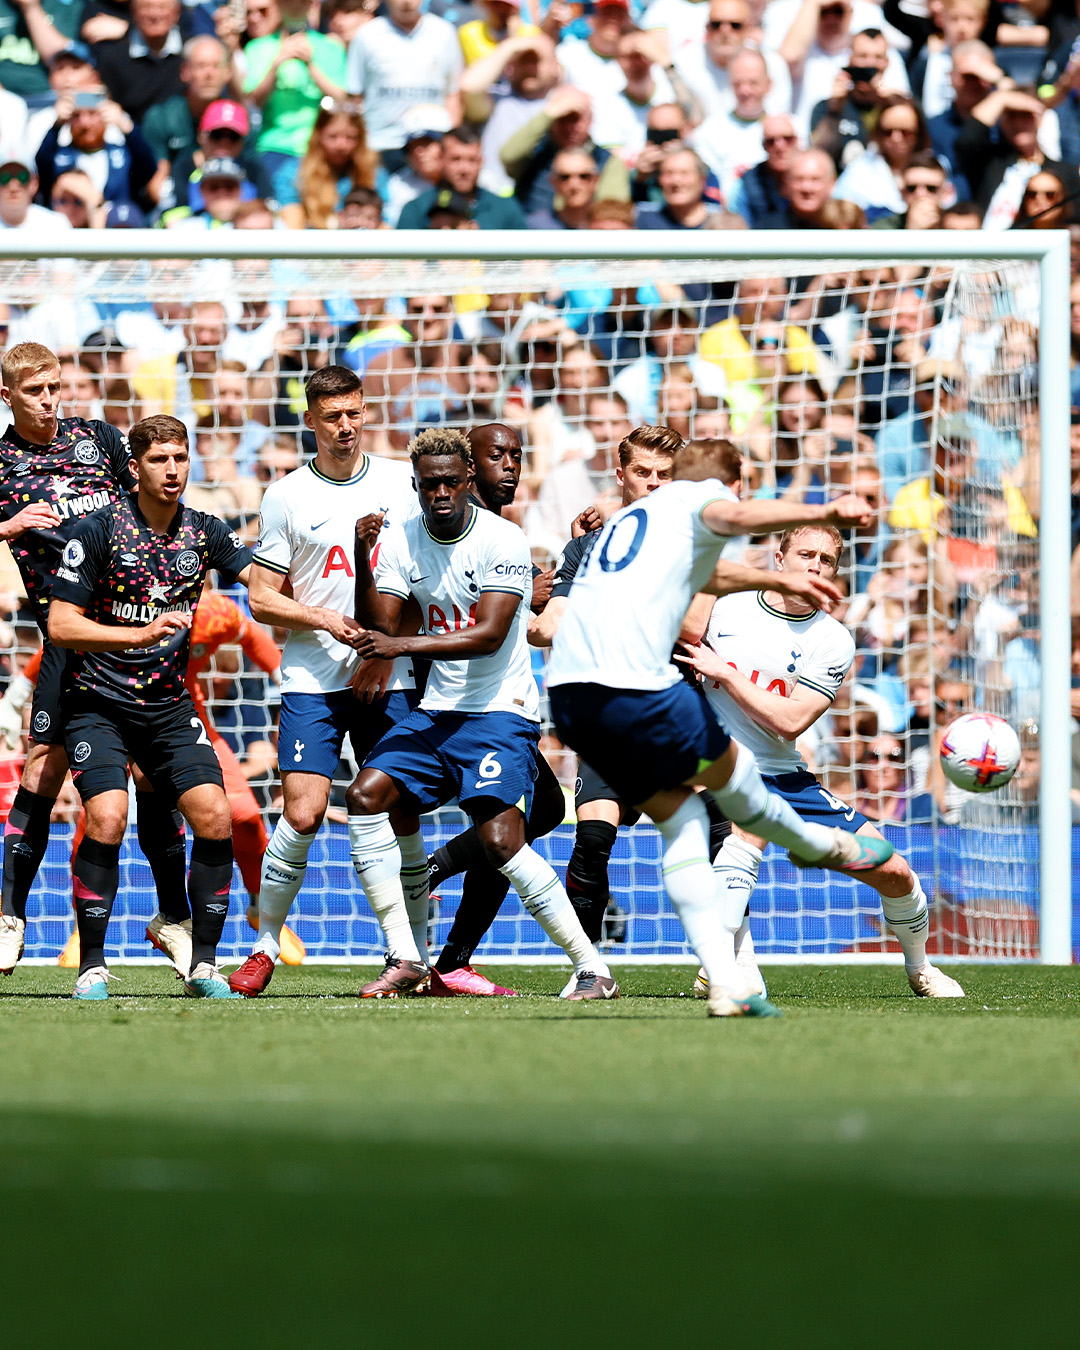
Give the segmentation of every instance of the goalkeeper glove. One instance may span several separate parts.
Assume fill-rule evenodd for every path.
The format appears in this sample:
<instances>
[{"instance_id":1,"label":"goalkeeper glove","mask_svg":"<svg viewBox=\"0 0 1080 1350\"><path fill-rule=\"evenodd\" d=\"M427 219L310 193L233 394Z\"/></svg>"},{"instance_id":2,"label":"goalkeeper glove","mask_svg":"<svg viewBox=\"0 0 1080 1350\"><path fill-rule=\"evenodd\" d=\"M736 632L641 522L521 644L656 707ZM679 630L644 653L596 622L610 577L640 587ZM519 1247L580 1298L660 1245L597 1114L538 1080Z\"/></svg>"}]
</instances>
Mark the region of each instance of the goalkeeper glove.
<instances>
[{"instance_id":1,"label":"goalkeeper glove","mask_svg":"<svg viewBox=\"0 0 1080 1350\"><path fill-rule=\"evenodd\" d=\"M0 748L5 744L12 752L19 748L23 732L23 708L33 693L35 686L20 673L10 681L7 691L0 700Z\"/></svg>"}]
</instances>

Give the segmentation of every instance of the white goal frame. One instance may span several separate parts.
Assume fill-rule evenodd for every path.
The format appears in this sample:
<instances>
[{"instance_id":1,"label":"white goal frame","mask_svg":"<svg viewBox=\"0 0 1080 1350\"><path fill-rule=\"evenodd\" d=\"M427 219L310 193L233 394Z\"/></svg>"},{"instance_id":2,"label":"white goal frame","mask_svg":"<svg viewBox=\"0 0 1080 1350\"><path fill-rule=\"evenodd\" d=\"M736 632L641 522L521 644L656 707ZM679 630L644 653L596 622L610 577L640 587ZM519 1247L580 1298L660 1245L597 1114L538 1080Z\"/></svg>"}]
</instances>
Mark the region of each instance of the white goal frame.
<instances>
[{"instance_id":1,"label":"white goal frame","mask_svg":"<svg viewBox=\"0 0 1080 1350\"><path fill-rule=\"evenodd\" d=\"M851 263L952 261L1027 262L1038 264L1040 279L1039 405L1042 466L1039 533L1041 584L1040 956L1043 964L1068 964L1072 962L1070 630L1069 574L1071 533L1069 497L1069 234L1061 230L987 234L977 232L667 231L263 231L188 233L180 231L134 230L126 231L77 231L30 246L21 232L4 232L0 239L0 261L206 259L454 262L543 260L573 262L676 260L696 262L707 273L709 262L817 262L841 259Z\"/></svg>"}]
</instances>

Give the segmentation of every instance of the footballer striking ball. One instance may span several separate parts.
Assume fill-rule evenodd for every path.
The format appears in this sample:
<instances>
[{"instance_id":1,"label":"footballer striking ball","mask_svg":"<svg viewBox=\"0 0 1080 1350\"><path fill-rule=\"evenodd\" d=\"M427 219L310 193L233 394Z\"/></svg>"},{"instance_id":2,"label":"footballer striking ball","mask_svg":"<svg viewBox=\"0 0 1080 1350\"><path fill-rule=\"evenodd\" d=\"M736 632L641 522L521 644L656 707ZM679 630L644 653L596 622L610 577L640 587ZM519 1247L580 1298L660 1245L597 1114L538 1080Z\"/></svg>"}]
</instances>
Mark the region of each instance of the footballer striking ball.
<instances>
[{"instance_id":1,"label":"footballer striking ball","mask_svg":"<svg viewBox=\"0 0 1080 1350\"><path fill-rule=\"evenodd\" d=\"M999 789L1011 779L1019 763L1021 752L1019 739L1013 728L1004 718L992 714L970 713L955 719L945 730L940 747L940 761L946 777L955 785L969 792L982 793Z\"/></svg>"}]
</instances>

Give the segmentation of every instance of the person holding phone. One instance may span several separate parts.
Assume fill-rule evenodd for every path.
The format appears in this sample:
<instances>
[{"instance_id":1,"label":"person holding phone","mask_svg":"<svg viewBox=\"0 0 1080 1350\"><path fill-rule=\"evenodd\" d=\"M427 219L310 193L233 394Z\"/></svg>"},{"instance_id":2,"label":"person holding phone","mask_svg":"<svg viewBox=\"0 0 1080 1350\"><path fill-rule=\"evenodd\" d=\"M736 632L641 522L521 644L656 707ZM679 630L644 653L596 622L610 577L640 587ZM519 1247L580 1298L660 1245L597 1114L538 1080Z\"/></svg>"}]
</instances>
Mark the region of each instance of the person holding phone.
<instances>
[{"instance_id":1,"label":"person holding phone","mask_svg":"<svg viewBox=\"0 0 1080 1350\"><path fill-rule=\"evenodd\" d=\"M156 202L164 175L159 175L156 157L141 132L119 105L111 100L103 86L61 95L55 105L56 119L42 142L37 154L37 166L41 192L50 199L57 178L74 168L83 169L100 188L103 203L132 202L149 211Z\"/></svg>"},{"instance_id":2,"label":"person holding phone","mask_svg":"<svg viewBox=\"0 0 1080 1350\"><path fill-rule=\"evenodd\" d=\"M868 29L853 35L848 62L837 72L830 97L819 102L811 113L811 143L832 155L838 171L853 157L854 151L848 148L857 145L868 147L884 94L883 79L888 63L888 46L884 34L879 29Z\"/></svg>"}]
</instances>

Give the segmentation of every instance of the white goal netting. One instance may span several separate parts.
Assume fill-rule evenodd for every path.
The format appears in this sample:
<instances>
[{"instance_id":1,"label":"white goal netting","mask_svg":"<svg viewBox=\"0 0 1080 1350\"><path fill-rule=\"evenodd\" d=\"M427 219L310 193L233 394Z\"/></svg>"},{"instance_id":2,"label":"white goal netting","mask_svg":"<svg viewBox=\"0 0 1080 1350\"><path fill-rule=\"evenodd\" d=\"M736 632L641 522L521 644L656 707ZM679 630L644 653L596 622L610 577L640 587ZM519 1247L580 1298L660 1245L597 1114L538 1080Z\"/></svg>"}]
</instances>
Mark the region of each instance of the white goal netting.
<instances>
[{"instance_id":1,"label":"white goal netting","mask_svg":"<svg viewBox=\"0 0 1080 1350\"><path fill-rule=\"evenodd\" d=\"M504 421L520 429L526 452L519 498L507 513L527 531L538 565L550 566L584 506L618 509L615 446L634 424L665 422L686 437L728 435L745 451L744 493L815 502L853 488L877 506L875 526L851 539L841 571L858 658L831 710L800 744L829 791L874 818L914 865L933 903L933 952L997 959L1038 955L1039 673L1040 669L1038 271L1029 263L865 261L839 256L808 262L437 262L233 260L0 263L0 297L10 310L8 342L43 341L63 356L64 415L102 416L122 429L151 412L173 412L191 429L194 466L188 500L255 540L262 490L312 453L302 418L305 375L332 360L361 373L370 410L367 449L398 457L418 427ZM889 950L875 893L829 873L797 873L771 849L752 908L756 946L765 956L871 956ZM314 959L374 957L382 942L350 869L342 793L356 766L344 759L293 922ZM238 757L269 828L277 817L275 688L248 651L221 644L203 679L211 719ZM613 954L645 959L688 955L682 931L661 891L657 833L645 824L621 831L611 865ZM1025 756L1012 785L988 798L970 798L945 784L935 755L939 731L962 710L1002 713L1020 730ZM48 857L31 900L27 956L53 959L71 930L69 860L77 803L69 788L61 799ZM131 839L110 937L115 957L145 957L144 926L155 907L149 872ZM39 642L9 556L0 577L4 677L20 672ZM480 953L481 959L546 957L554 952L511 894ZM568 822L539 846L562 872L571 850L574 759L549 733L544 749L568 793ZM222 958L247 950L243 886L238 872ZM456 881L442 888L434 928L436 945L445 938L461 893ZM424 824L432 847L460 827L452 810ZM9 805L25 750L0 756ZM770 540L750 540L746 559L769 566ZM543 691L544 656L535 653L535 675Z\"/></svg>"}]
</instances>

